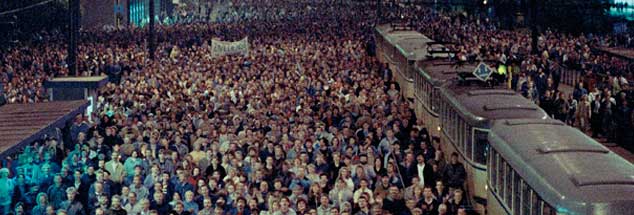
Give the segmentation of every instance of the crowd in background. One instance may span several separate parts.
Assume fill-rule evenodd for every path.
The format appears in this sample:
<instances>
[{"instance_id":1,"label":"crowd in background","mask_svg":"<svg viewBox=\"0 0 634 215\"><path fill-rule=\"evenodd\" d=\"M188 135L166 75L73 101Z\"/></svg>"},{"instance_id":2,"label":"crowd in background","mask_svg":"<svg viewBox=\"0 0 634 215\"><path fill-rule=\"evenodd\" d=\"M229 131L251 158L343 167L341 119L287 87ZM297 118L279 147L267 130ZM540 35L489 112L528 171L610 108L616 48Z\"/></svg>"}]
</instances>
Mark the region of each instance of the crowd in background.
<instances>
[{"instance_id":1,"label":"crowd in background","mask_svg":"<svg viewBox=\"0 0 634 215\"><path fill-rule=\"evenodd\" d=\"M549 30L538 36L538 54L532 54L532 40L530 32L523 30L512 31L499 29L494 21L473 16L468 16L460 12L440 12L424 7L419 7L414 10L415 28L435 41L445 42L446 47L457 52L454 57L456 61L486 62L491 66L498 69L503 80L513 89L537 103L553 117L575 126L584 131L591 132L593 137L601 137L634 151L634 135L631 131L634 126L634 89L631 85L634 79L634 65L627 60L594 50L593 47L615 46L626 47L632 42L627 34L597 36L592 34L576 36ZM572 92L562 90L561 86L564 72L581 73L579 81L575 81Z\"/></svg>"},{"instance_id":2,"label":"crowd in background","mask_svg":"<svg viewBox=\"0 0 634 215\"><path fill-rule=\"evenodd\" d=\"M144 29L132 28L109 31L83 31L79 50L79 70L83 76L107 74L111 82L99 92L96 111L91 120L86 116L78 116L65 136L37 141L18 156L8 158L0 172L0 209L7 214L303 214L464 214L472 212L463 187L466 173L456 154L445 156L441 147L429 135L424 121L417 119L408 103L403 98L390 70L366 52L374 22L372 6L361 4L314 4L310 2L251 7L252 1L220 16L229 21L221 23L192 23L158 27L156 61L148 60ZM513 88L538 103L554 117L627 144L632 124L627 81L632 74L623 60L592 52L590 46L601 42L599 38L574 37L546 31L540 38L540 55L529 55L529 38L526 33L498 30L492 22L422 8L416 21L417 29L436 40L454 42L458 60L495 60L492 64L505 66ZM48 99L41 83L51 77L68 75L62 32L42 32L34 43L1 53L0 78L8 103L44 102ZM208 46L211 37L234 42L246 36L250 39L250 56L212 57ZM559 92L560 70L563 66L586 72L585 78L569 96ZM260 19L271 14L281 14L279 19Z\"/></svg>"}]
</instances>

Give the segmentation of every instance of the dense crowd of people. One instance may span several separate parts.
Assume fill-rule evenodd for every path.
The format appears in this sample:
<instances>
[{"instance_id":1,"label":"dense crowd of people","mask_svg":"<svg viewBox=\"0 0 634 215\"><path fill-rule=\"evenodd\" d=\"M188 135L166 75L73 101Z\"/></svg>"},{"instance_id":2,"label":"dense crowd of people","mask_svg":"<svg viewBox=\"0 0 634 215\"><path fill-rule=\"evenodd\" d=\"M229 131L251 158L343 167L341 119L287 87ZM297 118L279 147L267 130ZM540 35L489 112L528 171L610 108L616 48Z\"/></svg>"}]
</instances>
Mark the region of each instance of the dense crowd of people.
<instances>
[{"instance_id":1,"label":"dense crowd of people","mask_svg":"<svg viewBox=\"0 0 634 215\"><path fill-rule=\"evenodd\" d=\"M157 38L159 46L154 62L146 55L144 29L130 28L105 32L96 30L83 32L79 52L79 70L83 76L107 74L111 81L100 91L95 113L90 118L81 114L67 130L67 135L37 141L20 155L6 159L0 172L0 214L232 214L430 214L434 215L471 213L472 208L463 187L467 173L455 154L445 156L442 149L429 135L424 121L417 119L410 104L402 98L391 71L366 51L375 19L370 18L374 7L360 3L315 4L310 1L301 2L249 1L220 16L227 22L178 24L159 27ZM453 14L443 14L423 8L417 21L420 31L436 40L454 42L458 60L495 59L514 77L512 87L537 102L555 117L620 141L632 137L607 130L615 123L631 126L624 115L631 114L627 81L630 74L622 60L591 53L589 46L598 39L575 38L549 32L541 37L543 54L528 55L528 37L520 33L497 30L493 24L469 19ZM47 97L41 83L51 77L68 75L62 32L43 32L31 43L0 54L0 82L8 103L46 102ZM558 68L578 65L590 78L595 72L610 74L601 82L583 81L571 96L558 92ZM249 37L250 47L249 56L213 56L208 48L211 38L233 41Z\"/></svg>"},{"instance_id":2,"label":"dense crowd of people","mask_svg":"<svg viewBox=\"0 0 634 215\"><path fill-rule=\"evenodd\" d=\"M584 131L591 131L593 137L603 137L612 142L634 151L634 137L631 131L634 126L634 90L632 86L634 78L634 65L627 60L592 50L595 46L615 46L628 47L631 42L628 34L598 36L590 34L586 36L574 36L549 30L540 35L538 39L538 54L531 54L532 43L530 32L522 31L511 31L499 29L495 22L458 12L440 13L430 8L422 7L414 10L415 27L422 33L437 41L447 42L446 47L457 52L454 57L457 61L487 62L499 71L504 82L508 83L509 87L516 90L529 99L535 101L554 118L575 126ZM573 92L562 91L560 87L564 70L582 74L579 80L575 82Z\"/></svg>"},{"instance_id":3,"label":"dense crowd of people","mask_svg":"<svg viewBox=\"0 0 634 215\"><path fill-rule=\"evenodd\" d=\"M319 19L282 20L266 23L255 20L228 24L192 24L163 27L159 29L157 59L151 62L143 52L142 30L127 29L110 32L83 32L80 56L83 60L79 67L84 75L109 74L112 80L99 94L97 111L90 122L87 116L78 116L63 138L49 138L35 143L13 160L8 160L0 175L0 202L3 212L17 214L359 214L465 214L469 207L462 187L466 177L464 168L455 155L446 162L439 145L432 143L423 123L417 119L408 103L403 100L389 70L365 51L365 39L369 38L371 23L361 14L370 9L358 6L332 5L318 10L325 15ZM7 79L10 102L38 102L47 100L43 95L28 90L41 88L41 82L48 77L66 74L60 47L18 49L8 54L12 77ZM211 39L236 40L248 35L251 45L249 56L226 56L213 58L206 43ZM45 35L39 47L55 42L56 34ZM22 76L23 71L33 77Z\"/></svg>"}]
</instances>

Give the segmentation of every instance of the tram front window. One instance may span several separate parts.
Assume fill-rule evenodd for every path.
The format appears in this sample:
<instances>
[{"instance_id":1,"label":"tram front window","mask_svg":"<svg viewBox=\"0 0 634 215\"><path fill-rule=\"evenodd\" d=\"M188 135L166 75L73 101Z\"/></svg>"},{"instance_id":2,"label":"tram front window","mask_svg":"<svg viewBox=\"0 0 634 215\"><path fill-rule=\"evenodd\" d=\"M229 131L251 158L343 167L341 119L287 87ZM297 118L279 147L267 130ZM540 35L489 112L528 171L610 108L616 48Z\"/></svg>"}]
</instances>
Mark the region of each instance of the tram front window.
<instances>
[{"instance_id":1,"label":"tram front window","mask_svg":"<svg viewBox=\"0 0 634 215\"><path fill-rule=\"evenodd\" d=\"M488 133L486 130L475 128L473 138L474 136L474 149L473 160L478 163L481 164L485 164L486 161L489 144L487 137Z\"/></svg>"}]
</instances>

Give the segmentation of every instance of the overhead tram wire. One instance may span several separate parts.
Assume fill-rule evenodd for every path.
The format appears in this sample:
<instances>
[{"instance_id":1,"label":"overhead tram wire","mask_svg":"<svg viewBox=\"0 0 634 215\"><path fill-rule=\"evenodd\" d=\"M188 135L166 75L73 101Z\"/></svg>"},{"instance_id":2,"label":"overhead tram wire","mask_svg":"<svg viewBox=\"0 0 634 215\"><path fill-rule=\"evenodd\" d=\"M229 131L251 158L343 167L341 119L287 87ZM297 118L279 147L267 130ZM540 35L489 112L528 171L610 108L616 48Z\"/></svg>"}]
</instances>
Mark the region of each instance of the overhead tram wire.
<instances>
[{"instance_id":1,"label":"overhead tram wire","mask_svg":"<svg viewBox=\"0 0 634 215\"><path fill-rule=\"evenodd\" d=\"M54 1L55 0L47 0L45 1L44 1L30 5L20 8L10 10L2 12L0 12L0 16L2 16L12 14L26 10L36 7L45 5Z\"/></svg>"}]
</instances>

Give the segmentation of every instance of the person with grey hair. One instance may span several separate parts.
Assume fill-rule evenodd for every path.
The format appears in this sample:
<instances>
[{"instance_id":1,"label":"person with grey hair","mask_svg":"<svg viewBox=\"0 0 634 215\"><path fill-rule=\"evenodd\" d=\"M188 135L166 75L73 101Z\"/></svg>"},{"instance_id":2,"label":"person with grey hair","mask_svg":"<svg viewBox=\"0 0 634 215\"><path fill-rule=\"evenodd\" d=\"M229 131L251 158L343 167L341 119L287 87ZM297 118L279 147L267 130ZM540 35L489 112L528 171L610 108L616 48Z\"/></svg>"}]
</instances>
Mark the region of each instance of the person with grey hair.
<instances>
[{"instance_id":1,"label":"person with grey hair","mask_svg":"<svg viewBox=\"0 0 634 215\"><path fill-rule=\"evenodd\" d=\"M63 202L60 206L60 208L65 210L69 215L86 215L84 207L77 197L78 193L75 187L70 187L66 189L67 200Z\"/></svg>"}]
</instances>

